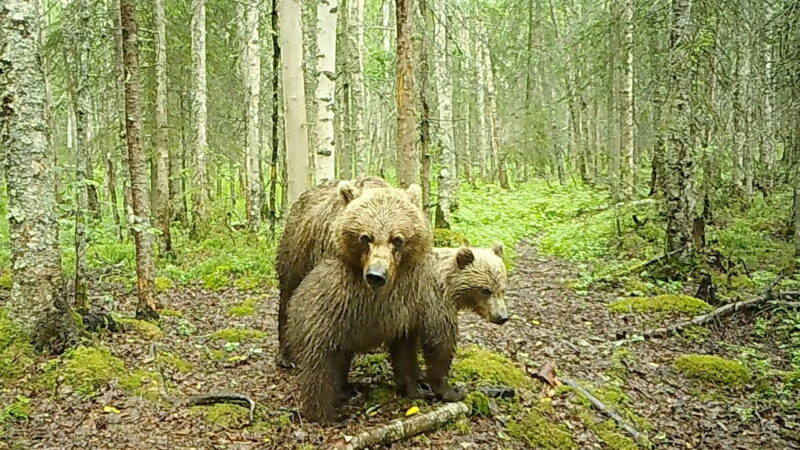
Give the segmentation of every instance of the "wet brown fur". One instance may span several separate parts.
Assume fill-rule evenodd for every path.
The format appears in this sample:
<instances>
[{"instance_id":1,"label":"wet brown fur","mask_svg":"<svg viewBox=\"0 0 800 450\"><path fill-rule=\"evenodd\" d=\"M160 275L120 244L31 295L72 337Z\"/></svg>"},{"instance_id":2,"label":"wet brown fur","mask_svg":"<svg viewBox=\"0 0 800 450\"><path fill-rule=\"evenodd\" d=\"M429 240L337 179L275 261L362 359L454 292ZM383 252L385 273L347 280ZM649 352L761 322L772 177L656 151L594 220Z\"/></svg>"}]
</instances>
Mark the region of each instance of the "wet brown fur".
<instances>
[{"instance_id":1,"label":"wet brown fur","mask_svg":"<svg viewBox=\"0 0 800 450\"><path fill-rule=\"evenodd\" d=\"M439 300L444 294L431 246L432 237L416 198L401 189L367 189L336 216L332 225L333 237L330 252L302 281L287 306L286 341L293 352L298 368L299 397L304 416L310 420L327 421L336 419L335 407L340 387L345 384L351 356L388 345L398 389L407 396L417 396L417 344L421 343L428 369L427 378L437 396L449 400L461 398L446 383L455 348L457 331L457 314L453 304ZM364 269L376 258L385 258L389 248L390 275L385 286L375 289L365 282ZM403 245L397 245L399 236Z\"/></svg>"}]
</instances>

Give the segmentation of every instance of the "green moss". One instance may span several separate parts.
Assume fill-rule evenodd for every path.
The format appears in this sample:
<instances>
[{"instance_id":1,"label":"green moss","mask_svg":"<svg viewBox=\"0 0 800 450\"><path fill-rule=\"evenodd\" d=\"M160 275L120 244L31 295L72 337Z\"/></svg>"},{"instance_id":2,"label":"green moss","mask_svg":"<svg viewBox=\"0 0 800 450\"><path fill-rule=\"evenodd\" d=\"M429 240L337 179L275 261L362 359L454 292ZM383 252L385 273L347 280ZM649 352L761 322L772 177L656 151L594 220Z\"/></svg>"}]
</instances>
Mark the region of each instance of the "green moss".
<instances>
[{"instance_id":1,"label":"green moss","mask_svg":"<svg viewBox=\"0 0 800 450\"><path fill-rule=\"evenodd\" d=\"M23 396L17 396L11 403L0 411L0 424L4 424L10 422L19 422L27 420L30 416L31 412L31 399Z\"/></svg>"},{"instance_id":2,"label":"green moss","mask_svg":"<svg viewBox=\"0 0 800 450\"><path fill-rule=\"evenodd\" d=\"M370 390L366 396L365 407L368 409L372 407L389 403L395 399L395 391L390 385L378 385Z\"/></svg>"},{"instance_id":3,"label":"green moss","mask_svg":"<svg viewBox=\"0 0 800 450\"><path fill-rule=\"evenodd\" d=\"M475 345L471 345L458 349L456 361L451 372L453 380L470 383L474 383L479 386L502 386L516 388L529 388L532 384L531 380L524 371L514 365L512 361L502 355L482 349Z\"/></svg>"},{"instance_id":4,"label":"green moss","mask_svg":"<svg viewBox=\"0 0 800 450\"><path fill-rule=\"evenodd\" d=\"M251 316L255 315L255 307L258 303L258 299L254 298L246 298L241 304L231 308L228 313L229 317L230 316L238 317Z\"/></svg>"},{"instance_id":5,"label":"green moss","mask_svg":"<svg viewBox=\"0 0 800 450\"><path fill-rule=\"evenodd\" d=\"M450 248L459 247L463 245L469 245L469 243L465 236L459 232L448 229L438 228L433 230L434 246L437 247L445 247Z\"/></svg>"},{"instance_id":6,"label":"green moss","mask_svg":"<svg viewBox=\"0 0 800 450\"><path fill-rule=\"evenodd\" d=\"M623 283L623 287L627 295L646 295L651 292L652 286L638 278L626 278Z\"/></svg>"},{"instance_id":7,"label":"green moss","mask_svg":"<svg viewBox=\"0 0 800 450\"><path fill-rule=\"evenodd\" d=\"M692 325L685 327L681 333L681 337L691 342L698 343L702 343L706 341L712 334L711 330L705 327Z\"/></svg>"},{"instance_id":8,"label":"green moss","mask_svg":"<svg viewBox=\"0 0 800 450\"><path fill-rule=\"evenodd\" d=\"M211 290L220 290L229 286L230 282L230 278L227 271L220 271L218 267L218 269L212 272L207 274L202 277L202 282L204 287Z\"/></svg>"},{"instance_id":9,"label":"green moss","mask_svg":"<svg viewBox=\"0 0 800 450\"><path fill-rule=\"evenodd\" d=\"M454 422L452 422L446 426L446 429L454 431L457 434L463 436L471 434L472 432L471 422L470 422L469 418L464 415L459 415Z\"/></svg>"},{"instance_id":10,"label":"green moss","mask_svg":"<svg viewBox=\"0 0 800 450\"><path fill-rule=\"evenodd\" d=\"M238 278L234 281L234 285L240 290L245 291L253 291L266 284L259 277L253 276L243 276Z\"/></svg>"},{"instance_id":11,"label":"green moss","mask_svg":"<svg viewBox=\"0 0 800 450\"><path fill-rule=\"evenodd\" d=\"M127 318L120 318L115 320L126 328L134 331L145 339L152 340L161 340L165 335L158 325L142 320Z\"/></svg>"},{"instance_id":12,"label":"green moss","mask_svg":"<svg viewBox=\"0 0 800 450\"><path fill-rule=\"evenodd\" d=\"M699 299L684 295L665 294L653 297L634 297L621 300L611 303L608 307L612 312L623 313L654 313L658 312L673 313L698 314L713 309L710 305Z\"/></svg>"},{"instance_id":13,"label":"green moss","mask_svg":"<svg viewBox=\"0 0 800 450\"><path fill-rule=\"evenodd\" d=\"M635 450L639 448L636 442L631 438L619 432L614 421L612 420L608 420L604 422L590 426L590 429L595 432L601 441L605 444L602 448L613 450Z\"/></svg>"},{"instance_id":14,"label":"green moss","mask_svg":"<svg viewBox=\"0 0 800 450\"><path fill-rule=\"evenodd\" d=\"M122 377L119 381L118 386L123 390L127 392L147 399L154 402L160 401L160 392L164 384L163 378L160 373L147 371L148 370L138 369L129 375Z\"/></svg>"},{"instance_id":15,"label":"green moss","mask_svg":"<svg viewBox=\"0 0 800 450\"><path fill-rule=\"evenodd\" d=\"M21 378L23 373L34 363L36 355L32 346L20 327L9 319L7 310L0 308L0 384L16 381Z\"/></svg>"},{"instance_id":16,"label":"green moss","mask_svg":"<svg viewBox=\"0 0 800 450\"><path fill-rule=\"evenodd\" d=\"M165 277L156 277L154 281L156 292L165 292L173 289L175 285L173 281L169 278Z\"/></svg>"},{"instance_id":17,"label":"green moss","mask_svg":"<svg viewBox=\"0 0 800 450\"><path fill-rule=\"evenodd\" d=\"M613 352L611 356L611 366L609 370L609 374L620 379L624 379L628 373L628 365L634 361L637 358L631 349L624 347L620 347Z\"/></svg>"},{"instance_id":18,"label":"green moss","mask_svg":"<svg viewBox=\"0 0 800 450\"><path fill-rule=\"evenodd\" d=\"M250 340L255 340L262 339L267 336L266 332L259 330L244 328L230 328L226 329L217 330L213 335L214 338L236 343L244 342Z\"/></svg>"},{"instance_id":19,"label":"green moss","mask_svg":"<svg viewBox=\"0 0 800 450\"><path fill-rule=\"evenodd\" d=\"M375 353L361 356L357 358L353 365L354 369L362 372L366 375L372 377L380 377L390 372L390 368L387 356L385 353Z\"/></svg>"},{"instance_id":20,"label":"green moss","mask_svg":"<svg viewBox=\"0 0 800 450\"><path fill-rule=\"evenodd\" d=\"M156 362L166 365L172 369L177 372L183 373L187 373L192 370L192 365L188 362L173 353L167 352L159 352L156 357Z\"/></svg>"},{"instance_id":21,"label":"green moss","mask_svg":"<svg viewBox=\"0 0 800 450\"><path fill-rule=\"evenodd\" d=\"M178 310L170 309L168 309L164 308L166 309L161 309L159 312L160 316L165 317L176 317L178 318L183 317L183 312Z\"/></svg>"},{"instance_id":22,"label":"green moss","mask_svg":"<svg viewBox=\"0 0 800 450\"><path fill-rule=\"evenodd\" d=\"M557 450L578 448L571 435L565 426L554 423L540 411L536 409L531 409L520 421L511 421L508 425L508 430L510 435L524 442L529 448L544 449L552 449Z\"/></svg>"},{"instance_id":23,"label":"green moss","mask_svg":"<svg viewBox=\"0 0 800 450\"><path fill-rule=\"evenodd\" d=\"M0 273L0 288L6 289L10 289L12 286L12 279L10 271L5 270L1 272Z\"/></svg>"},{"instance_id":24,"label":"green moss","mask_svg":"<svg viewBox=\"0 0 800 450\"><path fill-rule=\"evenodd\" d=\"M489 398L483 393L478 391L473 391L468 394L464 400L464 402L469 408L471 415L476 415L481 416L490 414L491 410Z\"/></svg>"},{"instance_id":25,"label":"green moss","mask_svg":"<svg viewBox=\"0 0 800 450\"><path fill-rule=\"evenodd\" d=\"M122 360L112 355L110 350L106 347L90 347L80 346L69 351L63 355L61 362L47 375L51 377L62 377L62 384L72 387L79 394L86 396L93 396L96 390L113 380L127 376L127 371Z\"/></svg>"},{"instance_id":26,"label":"green moss","mask_svg":"<svg viewBox=\"0 0 800 450\"><path fill-rule=\"evenodd\" d=\"M237 405L225 404L216 404L209 406L196 406L191 408L191 413L197 416L201 416L206 423L213 426L226 429L239 429L249 425L249 413L248 409Z\"/></svg>"},{"instance_id":27,"label":"green moss","mask_svg":"<svg viewBox=\"0 0 800 450\"><path fill-rule=\"evenodd\" d=\"M674 368L684 376L720 386L739 388L750 382L751 376L749 369L737 361L727 359L711 355L688 354L679 356L674 363Z\"/></svg>"}]
</instances>

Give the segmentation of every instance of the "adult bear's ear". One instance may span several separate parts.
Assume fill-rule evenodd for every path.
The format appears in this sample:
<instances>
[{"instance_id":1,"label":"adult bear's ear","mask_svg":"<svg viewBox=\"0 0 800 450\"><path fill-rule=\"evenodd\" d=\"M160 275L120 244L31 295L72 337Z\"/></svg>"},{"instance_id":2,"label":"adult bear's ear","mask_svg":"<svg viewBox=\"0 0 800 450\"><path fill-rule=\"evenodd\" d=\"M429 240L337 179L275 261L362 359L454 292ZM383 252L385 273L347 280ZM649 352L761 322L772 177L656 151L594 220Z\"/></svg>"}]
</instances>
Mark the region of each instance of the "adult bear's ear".
<instances>
[{"instance_id":1,"label":"adult bear's ear","mask_svg":"<svg viewBox=\"0 0 800 450\"><path fill-rule=\"evenodd\" d=\"M419 185L414 183L409 186L406 190L406 194L411 202L418 206L421 206L422 200L422 191Z\"/></svg>"},{"instance_id":2,"label":"adult bear's ear","mask_svg":"<svg viewBox=\"0 0 800 450\"><path fill-rule=\"evenodd\" d=\"M460 247L456 255L456 262L460 270L465 268L474 262L474 255L472 251L469 247Z\"/></svg>"},{"instance_id":3,"label":"adult bear's ear","mask_svg":"<svg viewBox=\"0 0 800 450\"><path fill-rule=\"evenodd\" d=\"M349 204L351 201L357 197L356 189L350 182L346 181L340 181L337 186L339 195L342 200L345 204Z\"/></svg>"},{"instance_id":4,"label":"adult bear's ear","mask_svg":"<svg viewBox=\"0 0 800 450\"><path fill-rule=\"evenodd\" d=\"M503 244L499 242L497 242L492 248L493 253L497 256L501 258L503 257Z\"/></svg>"}]
</instances>

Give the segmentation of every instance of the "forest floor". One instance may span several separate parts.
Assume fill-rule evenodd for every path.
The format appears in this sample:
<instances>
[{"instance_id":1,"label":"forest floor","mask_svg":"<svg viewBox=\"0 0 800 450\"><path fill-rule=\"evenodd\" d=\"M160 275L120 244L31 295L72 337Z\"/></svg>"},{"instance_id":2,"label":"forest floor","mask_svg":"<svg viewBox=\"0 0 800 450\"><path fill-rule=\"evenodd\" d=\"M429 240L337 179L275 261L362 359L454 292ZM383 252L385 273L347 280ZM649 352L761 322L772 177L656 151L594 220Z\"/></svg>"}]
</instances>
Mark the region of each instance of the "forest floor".
<instances>
[{"instance_id":1,"label":"forest floor","mask_svg":"<svg viewBox=\"0 0 800 450\"><path fill-rule=\"evenodd\" d=\"M198 287L178 287L160 294L171 310L160 321L160 331L142 326L124 333L99 333L93 346L110 348L115 373L104 374L103 355L85 355L90 372L70 371L70 355L63 364L67 373L47 382L10 385L1 393L4 406L19 398L27 398L25 420L8 421L0 447L19 448L316 448L403 416L411 404L388 393L391 377L386 360L371 355L355 363L351 377L363 391L346 405L347 421L338 429L303 423L293 412L296 405L292 375L275 367L277 303L275 289L247 293L232 287L214 292ZM540 255L531 243L519 243L507 295L513 318L503 326L488 324L470 313L461 314L460 346L475 344L506 356L514 369L532 376L546 361L555 365L559 376L570 377L597 394L661 448L800 448L800 408L797 390L785 392L784 373L790 371L788 348L763 329L773 311L762 311L757 317L738 313L710 327L662 339L618 339L618 333L673 324L679 314L616 314L607 307L623 293L614 289L576 293L567 283L580 275L572 263ZM519 389L515 401L492 400L489 415L462 418L448 426L396 444L391 448L636 448L632 440L567 389L554 389L530 376L529 389ZM706 354L750 361L769 361L768 367L739 383L732 377L730 385L689 379L676 369L673 362L682 354ZM254 423L248 423L246 410L235 405L182 407L177 402L193 394L232 392L248 394L258 405ZM130 289L99 281L93 287L95 307L112 307L102 300L116 289L114 310L133 311L135 298ZM25 379L47 378L46 363L23 375ZM100 377L101 382L76 388L74 377ZM436 405L417 401L424 413Z\"/></svg>"}]
</instances>

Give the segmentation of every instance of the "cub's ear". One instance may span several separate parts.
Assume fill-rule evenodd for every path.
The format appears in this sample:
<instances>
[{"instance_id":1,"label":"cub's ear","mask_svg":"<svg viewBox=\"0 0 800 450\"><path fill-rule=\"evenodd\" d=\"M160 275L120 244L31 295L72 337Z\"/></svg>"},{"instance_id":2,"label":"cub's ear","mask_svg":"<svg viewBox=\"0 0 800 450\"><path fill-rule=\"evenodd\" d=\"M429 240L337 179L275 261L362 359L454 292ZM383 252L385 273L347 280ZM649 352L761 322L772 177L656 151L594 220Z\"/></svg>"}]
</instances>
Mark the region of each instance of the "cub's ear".
<instances>
[{"instance_id":1,"label":"cub's ear","mask_svg":"<svg viewBox=\"0 0 800 450\"><path fill-rule=\"evenodd\" d=\"M499 242L497 242L492 248L493 253L497 256L501 258L503 257L503 244Z\"/></svg>"},{"instance_id":2,"label":"cub's ear","mask_svg":"<svg viewBox=\"0 0 800 450\"><path fill-rule=\"evenodd\" d=\"M355 188L350 182L346 181L340 181L337 186L338 192L340 197L345 204L349 204L352 200L356 198L358 194L357 193Z\"/></svg>"},{"instance_id":3,"label":"cub's ear","mask_svg":"<svg viewBox=\"0 0 800 450\"><path fill-rule=\"evenodd\" d=\"M417 184L411 184L406 190L406 194L411 202L418 206L420 206L422 202L422 192L421 187Z\"/></svg>"},{"instance_id":4,"label":"cub's ear","mask_svg":"<svg viewBox=\"0 0 800 450\"><path fill-rule=\"evenodd\" d=\"M465 268L474 262L474 255L472 251L469 247L460 247L456 255L456 262L460 270Z\"/></svg>"}]
</instances>

